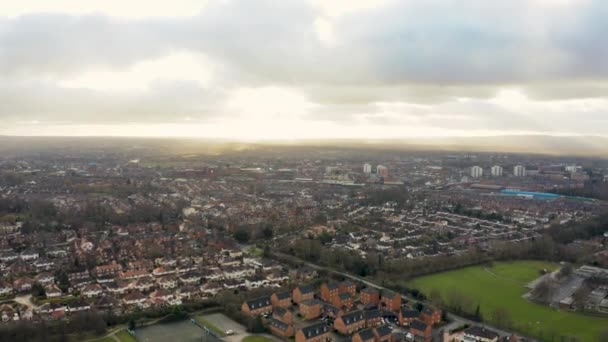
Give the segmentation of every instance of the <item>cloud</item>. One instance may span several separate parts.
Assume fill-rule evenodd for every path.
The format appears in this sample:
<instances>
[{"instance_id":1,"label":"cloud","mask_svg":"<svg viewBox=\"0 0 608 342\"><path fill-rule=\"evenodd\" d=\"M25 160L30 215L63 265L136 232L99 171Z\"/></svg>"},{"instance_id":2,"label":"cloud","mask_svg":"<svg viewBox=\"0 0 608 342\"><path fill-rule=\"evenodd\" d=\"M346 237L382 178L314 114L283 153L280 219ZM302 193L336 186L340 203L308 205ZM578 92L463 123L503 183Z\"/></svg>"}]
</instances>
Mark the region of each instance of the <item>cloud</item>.
<instances>
[{"instance_id":1,"label":"cloud","mask_svg":"<svg viewBox=\"0 0 608 342\"><path fill-rule=\"evenodd\" d=\"M290 0L277 2L268 0L226 1L179 1L174 9L159 2L138 6L126 6L113 1L83 3L62 1L51 7L26 1L19 5L0 5L0 117L7 125L19 122L55 122L75 124L119 124L123 122L223 122L280 119L341 125L418 125L440 129L560 132L569 131L596 133L605 111L608 85L608 45L601 43L608 28L608 3L597 0L518 0L498 3L479 0L342 1Z\"/></svg>"}]
</instances>

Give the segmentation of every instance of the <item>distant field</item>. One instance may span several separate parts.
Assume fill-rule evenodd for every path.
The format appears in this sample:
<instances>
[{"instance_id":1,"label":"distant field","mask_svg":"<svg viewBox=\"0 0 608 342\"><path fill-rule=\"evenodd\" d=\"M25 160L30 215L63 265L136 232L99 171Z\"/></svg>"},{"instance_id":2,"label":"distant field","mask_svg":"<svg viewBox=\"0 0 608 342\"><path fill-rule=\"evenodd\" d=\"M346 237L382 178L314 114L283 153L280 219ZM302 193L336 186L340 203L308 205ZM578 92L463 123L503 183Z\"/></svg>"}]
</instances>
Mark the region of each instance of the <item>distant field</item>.
<instances>
[{"instance_id":1,"label":"distant field","mask_svg":"<svg viewBox=\"0 0 608 342\"><path fill-rule=\"evenodd\" d=\"M214 333L219 337L224 337L225 335L224 331L223 331L218 327L205 318L206 317L202 315L198 315L193 318L197 321L197 322L206 327Z\"/></svg>"},{"instance_id":2,"label":"distant field","mask_svg":"<svg viewBox=\"0 0 608 342\"><path fill-rule=\"evenodd\" d=\"M581 341L596 341L600 332L608 328L608 318L601 318L584 316L579 314L555 310L548 307L530 302L521 297L528 291L524 285L538 277L541 269L553 270L557 268L556 264L534 261L519 261L507 263L498 263L487 269L482 266L471 267L417 278L407 283L409 287L419 289L427 295L434 289L438 290L444 299L449 290L457 289L475 299L480 306L481 312L484 317L490 317L493 311L498 308L503 308L510 313L516 330L524 334L550 341L554 338L557 342L561 336L571 336L576 337Z\"/></svg>"},{"instance_id":3,"label":"distant field","mask_svg":"<svg viewBox=\"0 0 608 342\"><path fill-rule=\"evenodd\" d=\"M156 324L137 329L136 333L139 341L144 342L167 342L165 341L196 342L201 341L206 335L204 331L189 320L184 320L184 321L162 324Z\"/></svg>"}]
</instances>

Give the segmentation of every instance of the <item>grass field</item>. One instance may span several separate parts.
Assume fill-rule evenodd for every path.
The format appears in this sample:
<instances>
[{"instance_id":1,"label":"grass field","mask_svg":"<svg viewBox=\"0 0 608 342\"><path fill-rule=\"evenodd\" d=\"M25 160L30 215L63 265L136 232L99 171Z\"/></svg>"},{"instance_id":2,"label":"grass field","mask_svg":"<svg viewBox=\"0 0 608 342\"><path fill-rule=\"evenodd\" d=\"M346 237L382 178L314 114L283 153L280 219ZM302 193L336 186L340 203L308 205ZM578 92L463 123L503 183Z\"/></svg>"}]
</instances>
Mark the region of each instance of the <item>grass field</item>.
<instances>
[{"instance_id":1,"label":"grass field","mask_svg":"<svg viewBox=\"0 0 608 342\"><path fill-rule=\"evenodd\" d=\"M122 342L137 342L136 339L125 330L122 330L116 334L116 337Z\"/></svg>"},{"instance_id":2,"label":"grass field","mask_svg":"<svg viewBox=\"0 0 608 342\"><path fill-rule=\"evenodd\" d=\"M210 322L202 315L198 315L194 317L197 322L205 326L219 337L223 337L225 336L225 332Z\"/></svg>"},{"instance_id":3,"label":"grass field","mask_svg":"<svg viewBox=\"0 0 608 342\"><path fill-rule=\"evenodd\" d=\"M533 336L548 341L554 340L559 341L561 336L569 336L576 337L581 341L596 341L599 333L608 327L608 318L590 317L563 311L558 311L548 307L530 302L521 297L528 291L523 286L539 276L539 270L545 269L552 270L556 269L558 265L537 261L520 261L507 263L498 263L488 268L481 266L472 267L421 277L408 282L409 287L419 289L427 295L434 289L438 290L444 299L449 290L457 289L476 300L484 317L490 317L493 311L498 308L503 308L509 312L514 324L514 329L524 334Z\"/></svg>"},{"instance_id":4,"label":"grass field","mask_svg":"<svg viewBox=\"0 0 608 342\"><path fill-rule=\"evenodd\" d=\"M252 336L248 336L242 339L242 342L272 342L272 340L266 337L262 336L250 335Z\"/></svg>"}]
</instances>

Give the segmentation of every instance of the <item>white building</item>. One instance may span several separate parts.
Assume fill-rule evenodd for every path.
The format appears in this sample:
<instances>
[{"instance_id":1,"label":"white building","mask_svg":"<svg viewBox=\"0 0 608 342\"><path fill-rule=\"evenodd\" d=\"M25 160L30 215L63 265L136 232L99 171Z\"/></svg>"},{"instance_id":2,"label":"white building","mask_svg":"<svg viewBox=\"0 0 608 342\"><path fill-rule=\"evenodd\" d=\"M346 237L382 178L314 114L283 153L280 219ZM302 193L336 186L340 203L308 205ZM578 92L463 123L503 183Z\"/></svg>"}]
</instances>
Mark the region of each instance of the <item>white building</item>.
<instances>
[{"instance_id":1,"label":"white building","mask_svg":"<svg viewBox=\"0 0 608 342\"><path fill-rule=\"evenodd\" d=\"M491 167L491 175L495 177L499 177L503 175L503 167L496 165Z\"/></svg>"},{"instance_id":2,"label":"white building","mask_svg":"<svg viewBox=\"0 0 608 342\"><path fill-rule=\"evenodd\" d=\"M372 170L372 165L368 163L365 163L363 166L363 172L366 174L371 174Z\"/></svg>"},{"instance_id":3,"label":"white building","mask_svg":"<svg viewBox=\"0 0 608 342\"><path fill-rule=\"evenodd\" d=\"M513 174L517 177L524 177L526 174L526 170L525 166L521 165L516 165L514 168Z\"/></svg>"},{"instance_id":4,"label":"white building","mask_svg":"<svg viewBox=\"0 0 608 342\"><path fill-rule=\"evenodd\" d=\"M471 167L471 177L475 178L479 178L483 176L483 168L479 166L475 166Z\"/></svg>"}]
</instances>

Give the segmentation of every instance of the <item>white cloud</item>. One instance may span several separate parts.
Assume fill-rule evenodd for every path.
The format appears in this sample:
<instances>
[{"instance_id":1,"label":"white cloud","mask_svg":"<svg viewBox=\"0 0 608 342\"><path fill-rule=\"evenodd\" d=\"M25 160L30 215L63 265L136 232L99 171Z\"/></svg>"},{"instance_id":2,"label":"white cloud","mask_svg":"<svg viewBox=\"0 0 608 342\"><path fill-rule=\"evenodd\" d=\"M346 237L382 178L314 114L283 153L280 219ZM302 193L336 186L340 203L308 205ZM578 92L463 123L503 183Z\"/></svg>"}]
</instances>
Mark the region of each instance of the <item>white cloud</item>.
<instances>
[{"instance_id":1,"label":"white cloud","mask_svg":"<svg viewBox=\"0 0 608 342\"><path fill-rule=\"evenodd\" d=\"M77 75L76 77L59 81L58 85L62 87L73 88L79 88L106 91L143 90L148 89L152 82L157 81L193 81L207 86L212 78L213 68L210 62L204 57L199 54L180 52L182 53L174 53L161 58L139 62L132 66L126 70L102 70L86 71Z\"/></svg>"},{"instance_id":2,"label":"white cloud","mask_svg":"<svg viewBox=\"0 0 608 342\"><path fill-rule=\"evenodd\" d=\"M35 13L56 13L78 15L97 13L111 16L131 18L183 16L191 16L198 15L201 10L205 7L207 0L174 0L170 1L160 0L21 0L13 1L9 0L0 2L0 16L13 17Z\"/></svg>"}]
</instances>

